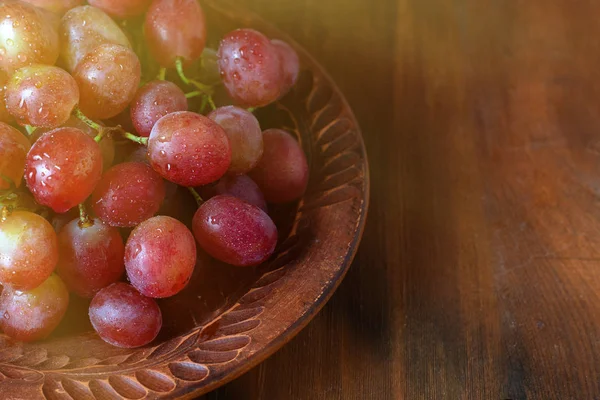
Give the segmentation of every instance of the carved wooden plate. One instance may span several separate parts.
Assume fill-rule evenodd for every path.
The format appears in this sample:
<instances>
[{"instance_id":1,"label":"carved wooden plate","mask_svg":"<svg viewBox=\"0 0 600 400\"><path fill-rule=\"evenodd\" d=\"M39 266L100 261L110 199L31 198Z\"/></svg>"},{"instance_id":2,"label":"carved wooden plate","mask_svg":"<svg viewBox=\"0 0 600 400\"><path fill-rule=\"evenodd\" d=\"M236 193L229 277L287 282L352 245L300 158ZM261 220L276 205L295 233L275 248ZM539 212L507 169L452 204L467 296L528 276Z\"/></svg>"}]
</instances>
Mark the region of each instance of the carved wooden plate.
<instances>
[{"instance_id":1,"label":"carved wooden plate","mask_svg":"<svg viewBox=\"0 0 600 400\"><path fill-rule=\"evenodd\" d=\"M224 5L218 0L204 2L213 48L222 34L239 27L253 27L272 37L278 37L293 44L301 57L303 71L297 87L280 102L258 112L263 128L280 127L296 134L308 156L311 174L308 193L296 204L273 210L278 226L282 227L278 250L270 262L257 268L241 269L219 264L202 253L193 279L187 289L176 297L162 301L164 327L156 341L147 347L138 349L119 349L102 342L92 331L87 318L87 303L73 299L68 315L52 337L40 343L20 344L0 335L0 397L4 399L106 399L191 398L211 390L235 378L271 355L305 326L331 296L346 272L355 254L362 232L368 204L369 183L367 158L358 125L347 103L333 82L316 62L289 38L255 16Z\"/></svg>"}]
</instances>

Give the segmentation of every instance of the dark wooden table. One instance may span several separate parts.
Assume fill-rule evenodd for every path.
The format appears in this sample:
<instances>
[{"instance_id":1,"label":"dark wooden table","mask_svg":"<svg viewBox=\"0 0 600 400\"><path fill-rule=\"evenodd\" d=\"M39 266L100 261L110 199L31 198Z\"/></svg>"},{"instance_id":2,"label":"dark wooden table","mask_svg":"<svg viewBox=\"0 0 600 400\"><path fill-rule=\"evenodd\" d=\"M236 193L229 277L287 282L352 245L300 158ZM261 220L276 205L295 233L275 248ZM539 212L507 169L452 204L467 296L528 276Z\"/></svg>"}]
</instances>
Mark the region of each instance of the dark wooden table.
<instances>
[{"instance_id":1,"label":"dark wooden table","mask_svg":"<svg viewBox=\"0 0 600 400\"><path fill-rule=\"evenodd\" d=\"M372 198L368 224L355 263L334 298L302 333L272 358L234 382L206 396L204 400L457 399L575 399L600 399L600 24L600 2L586 0L238 0L241 5L263 15L302 43L332 74L353 107L362 126L371 164Z\"/></svg>"}]
</instances>

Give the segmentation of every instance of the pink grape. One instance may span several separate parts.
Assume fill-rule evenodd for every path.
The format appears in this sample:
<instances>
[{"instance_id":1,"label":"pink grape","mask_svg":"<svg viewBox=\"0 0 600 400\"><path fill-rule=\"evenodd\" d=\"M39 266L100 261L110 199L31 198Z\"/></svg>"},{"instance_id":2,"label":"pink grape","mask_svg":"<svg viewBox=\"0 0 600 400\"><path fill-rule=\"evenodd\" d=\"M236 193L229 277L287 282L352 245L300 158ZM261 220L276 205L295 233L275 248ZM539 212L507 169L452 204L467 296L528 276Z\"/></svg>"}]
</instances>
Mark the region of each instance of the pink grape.
<instances>
[{"instance_id":1,"label":"pink grape","mask_svg":"<svg viewBox=\"0 0 600 400\"><path fill-rule=\"evenodd\" d=\"M94 213L106 224L117 227L133 227L155 215L160 208L165 196L165 185L162 178L147 164L136 162L117 164L106 172L96 187L91 197Z\"/></svg>"},{"instance_id":2,"label":"pink grape","mask_svg":"<svg viewBox=\"0 0 600 400\"><path fill-rule=\"evenodd\" d=\"M66 127L56 129L45 134L33 145L27 156L25 171L25 177L27 185L38 203L48 206L58 213L63 213L83 202L91 193L100 179L102 172L102 155L99 145L91 138L79 129Z\"/></svg>"},{"instance_id":3,"label":"pink grape","mask_svg":"<svg viewBox=\"0 0 600 400\"><path fill-rule=\"evenodd\" d=\"M70 117L73 110L79 101L79 90L77 84L71 75L57 67L37 64L35 65L22 67L14 73L8 82L5 94L7 109L20 125L30 125L35 127L54 128L63 125Z\"/></svg>"},{"instance_id":4,"label":"pink grape","mask_svg":"<svg viewBox=\"0 0 600 400\"><path fill-rule=\"evenodd\" d=\"M125 264L128 277L131 283L139 292L148 297L157 298L163 298L173 296L179 292L187 285L195 267L197 254L194 238L188 228L176 219L165 216L158 216L147 220L138 225L131 234L126 244L125 257Z\"/></svg>"},{"instance_id":5,"label":"pink grape","mask_svg":"<svg viewBox=\"0 0 600 400\"><path fill-rule=\"evenodd\" d=\"M197 0L154 0L147 11L144 28L145 38L151 53L161 66L169 68L174 66L176 60L179 56L187 63L193 62L200 57L205 46L206 38L206 25L203 11Z\"/></svg>"},{"instance_id":6,"label":"pink grape","mask_svg":"<svg viewBox=\"0 0 600 400\"><path fill-rule=\"evenodd\" d=\"M0 327L6 335L16 340L26 342L44 339L57 327L67 310L69 302L69 292L60 278L53 274L40 285L33 289L22 291L9 286L5 286L0 297Z\"/></svg>"},{"instance_id":7,"label":"pink grape","mask_svg":"<svg viewBox=\"0 0 600 400\"><path fill-rule=\"evenodd\" d=\"M193 229L195 238L203 249L216 259L235 266L250 266L257 265L265 261L273 254L277 241L277 228L269 216L262 210L235 197L219 195L210 199L200 206L193 219Z\"/></svg>"},{"instance_id":8,"label":"pink grape","mask_svg":"<svg viewBox=\"0 0 600 400\"><path fill-rule=\"evenodd\" d=\"M133 99L139 85L141 77L141 66L137 55L130 49L123 46L111 44L105 44L97 47L80 61L73 74L80 88L80 102L79 106L83 113L90 118L105 119L114 117L126 109Z\"/></svg>"},{"instance_id":9,"label":"pink grape","mask_svg":"<svg viewBox=\"0 0 600 400\"><path fill-rule=\"evenodd\" d=\"M287 43L280 40L275 39L270 42L277 48L283 72L283 84L281 96L285 95L296 83L298 79L300 68L300 64L298 56L295 50Z\"/></svg>"},{"instance_id":10,"label":"pink grape","mask_svg":"<svg viewBox=\"0 0 600 400\"><path fill-rule=\"evenodd\" d=\"M269 203L286 203L300 198L306 190L308 182L308 165L305 154L296 140L288 132L278 129L270 129L263 132L264 148L263 156L256 168L248 174L256 182Z\"/></svg>"},{"instance_id":11,"label":"pink grape","mask_svg":"<svg viewBox=\"0 0 600 400\"><path fill-rule=\"evenodd\" d=\"M79 6L84 3L84 0L20 0L33 5L40 8L59 14L63 14L72 8Z\"/></svg>"},{"instance_id":12,"label":"pink grape","mask_svg":"<svg viewBox=\"0 0 600 400\"><path fill-rule=\"evenodd\" d=\"M275 101L280 96L284 83L284 78L278 49L272 44L270 40L261 33L251 29L238 29L226 35L221 41L218 52L219 67L224 86L228 91L231 97L241 105L249 107L257 107L264 106Z\"/></svg>"},{"instance_id":13,"label":"pink grape","mask_svg":"<svg viewBox=\"0 0 600 400\"><path fill-rule=\"evenodd\" d=\"M223 128L227 135L231 146L232 156L231 163L228 172L232 174L242 174L246 173L255 167L258 163L263 153L263 141L262 132L258 121L254 115L245 109L233 106L219 107L207 116L217 123Z\"/></svg>"},{"instance_id":14,"label":"pink grape","mask_svg":"<svg viewBox=\"0 0 600 400\"><path fill-rule=\"evenodd\" d=\"M52 65L57 61L59 53L59 40L57 31L44 11L32 5L18 1L5 1L0 4L0 69L10 74L21 67L37 63L41 64Z\"/></svg>"},{"instance_id":15,"label":"pink grape","mask_svg":"<svg viewBox=\"0 0 600 400\"><path fill-rule=\"evenodd\" d=\"M143 137L148 137L154 125L159 119L168 114L179 111L187 111L188 107L187 99L184 92L176 85L168 81L152 81L141 87L137 92L131 106L131 119L138 134Z\"/></svg>"},{"instance_id":16,"label":"pink grape","mask_svg":"<svg viewBox=\"0 0 600 400\"><path fill-rule=\"evenodd\" d=\"M145 10L149 7L151 0L88 0L89 4L101 9L108 14L116 18L124 19L134 17L143 14Z\"/></svg>"},{"instance_id":17,"label":"pink grape","mask_svg":"<svg viewBox=\"0 0 600 400\"><path fill-rule=\"evenodd\" d=\"M59 250L60 255L57 272L71 291L84 298L91 298L101 289L119 280L125 271L124 264L124 244L118 229L108 226L98 219L90 220L91 226L85 226L79 219L75 219L62 228L58 236Z\"/></svg>"},{"instance_id":18,"label":"pink grape","mask_svg":"<svg viewBox=\"0 0 600 400\"><path fill-rule=\"evenodd\" d=\"M225 175L217 184L205 186L201 190L201 195L204 200L206 200L218 195L230 195L260 208L266 212L267 210L267 204L261 191L256 183L251 178L246 175Z\"/></svg>"},{"instance_id":19,"label":"pink grape","mask_svg":"<svg viewBox=\"0 0 600 400\"><path fill-rule=\"evenodd\" d=\"M162 326L162 317L160 309L155 300L143 296L130 285L123 283L115 283L97 292L89 307L89 317L92 325L99 336L106 342L115 346L125 348L133 348L143 346L153 341L158 334Z\"/></svg>"},{"instance_id":20,"label":"pink grape","mask_svg":"<svg viewBox=\"0 0 600 400\"><path fill-rule=\"evenodd\" d=\"M29 141L21 132L4 122L0 122L0 190L10 188L10 183L6 181L3 177L8 178L18 188L21 184L27 153L31 146Z\"/></svg>"},{"instance_id":21,"label":"pink grape","mask_svg":"<svg viewBox=\"0 0 600 400\"><path fill-rule=\"evenodd\" d=\"M70 10L63 16L60 26L61 48L61 57L66 69L72 72L83 58L101 44L115 44L131 48L129 40L126 35L117 24L104 12L98 8L86 5L74 8Z\"/></svg>"},{"instance_id":22,"label":"pink grape","mask_svg":"<svg viewBox=\"0 0 600 400\"><path fill-rule=\"evenodd\" d=\"M32 289L43 283L51 274L55 268L58 260L58 251L57 236L49 222L40 216L29 211L14 211L5 218L0 219L0 283L24 290Z\"/></svg>"},{"instance_id":23,"label":"pink grape","mask_svg":"<svg viewBox=\"0 0 600 400\"><path fill-rule=\"evenodd\" d=\"M231 148L226 133L219 125L207 117L191 112L174 112L160 119L152 129L148 144L148 154L152 167L162 176L166 179L182 186L192 187L199 186L213 182L222 177L228 169L231 161Z\"/></svg>"}]
</instances>

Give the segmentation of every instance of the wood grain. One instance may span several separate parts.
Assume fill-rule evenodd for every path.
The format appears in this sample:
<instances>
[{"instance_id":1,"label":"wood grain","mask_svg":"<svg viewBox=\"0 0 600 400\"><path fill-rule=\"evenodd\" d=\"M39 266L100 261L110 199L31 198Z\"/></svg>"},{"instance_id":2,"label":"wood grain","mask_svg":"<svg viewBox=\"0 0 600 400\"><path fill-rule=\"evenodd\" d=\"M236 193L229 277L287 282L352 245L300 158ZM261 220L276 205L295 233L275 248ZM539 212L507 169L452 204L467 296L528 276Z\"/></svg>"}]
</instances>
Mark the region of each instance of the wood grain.
<instances>
[{"instance_id":1,"label":"wood grain","mask_svg":"<svg viewBox=\"0 0 600 400\"><path fill-rule=\"evenodd\" d=\"M361 124L371 163L372 198L368 224L356 261L334 298L301 334L273 357L232 383L203 397L207 400L282 399L600 399L600 256L597 244L600 240L600 78L599 3L590 1L552 0L383 0L378 2L299 0L238 0L240 4L263 15L301 43L328 69L349 100Z\"/></svg>"}]
</instances>

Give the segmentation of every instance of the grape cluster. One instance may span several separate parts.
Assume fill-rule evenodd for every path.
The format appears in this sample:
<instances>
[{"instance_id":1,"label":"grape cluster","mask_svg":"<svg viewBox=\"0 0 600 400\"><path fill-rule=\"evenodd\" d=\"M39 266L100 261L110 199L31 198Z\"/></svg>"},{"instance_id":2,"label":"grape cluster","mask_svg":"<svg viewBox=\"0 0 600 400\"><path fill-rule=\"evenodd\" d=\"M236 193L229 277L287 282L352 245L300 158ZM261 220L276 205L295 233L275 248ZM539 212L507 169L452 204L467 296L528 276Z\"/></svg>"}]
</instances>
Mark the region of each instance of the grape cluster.
<instances>
[{"instance_id":1,"label":"grape cluster","mask_svg":"<svg viewBox=\"0 0 600 400\"><path fill-rule=\"evenodd\" d=\"M156 300L176 295L189 283L197 262L198 247L221 262L240 267L257 266L270 258L277 244L278 230L268 213L268 205L295 201L304 194L308 181L308 164L301 146L288 132L276 129L262 130L253 110L277 101L294 87L300 70L299 58L291 46L251 29L238 29L223 36L217 49L208 48L205 15L197 0L87 0L9 0L0 2L0 250L0 330L17 340L30 341L46 338L65 316L71 295L90 299L89 319L101 339L118 347L140 347L154 340L162 326L161 310ZM167 200L177 201L177 187L185 187L199 204L194 216L188 220L162 215ZM212 95L222 86L230 99L216 105Z\"/></svg>"}]
</instances>

